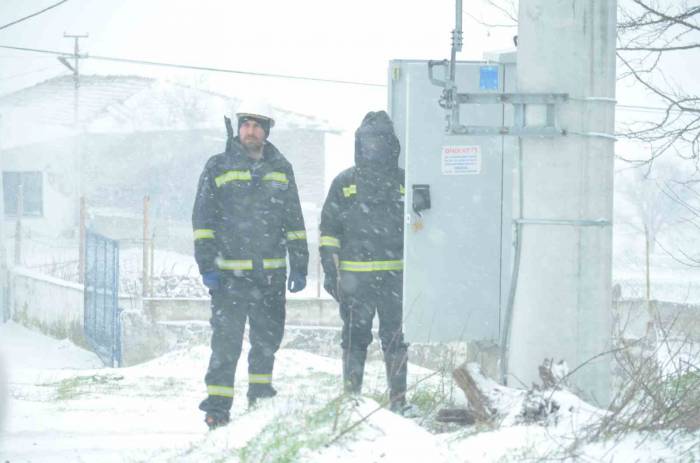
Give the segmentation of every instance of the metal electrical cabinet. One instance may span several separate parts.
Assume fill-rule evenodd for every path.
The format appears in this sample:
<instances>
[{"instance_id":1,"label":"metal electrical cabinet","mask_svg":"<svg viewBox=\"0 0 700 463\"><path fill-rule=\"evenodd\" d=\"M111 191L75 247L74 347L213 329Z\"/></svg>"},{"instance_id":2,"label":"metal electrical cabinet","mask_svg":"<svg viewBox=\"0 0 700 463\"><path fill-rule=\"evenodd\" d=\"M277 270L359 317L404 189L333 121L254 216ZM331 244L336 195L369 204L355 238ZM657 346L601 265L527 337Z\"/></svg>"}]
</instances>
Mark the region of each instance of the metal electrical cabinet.
<instances>
[{"instance_id":1,"label":"metal electrical cabinet","mask_svg":"<svg viewBox=\"0 0 700 463\"><path fill-rule=\"evenodd\" d=\"M507 306L512 263L513 169L517 146L517 137L446 135L446 111L437 104L443 90L430 81L427 61L397 60L389 62L389 108L401 145L401 162L406 171L404 270L404 318L406 339L413 342L440 342L490 340L499 343L503 316ZM458 62L456 68L457 84L460 92L513 93L515 84L514 54L500 56L498 62ZM459 120L471 126L502 127L512 121L512 110L501 104L463 104ZM429 208L415 213L414 200L418 209L425 206L429 195Z\"/></svg>"}]
</instances>

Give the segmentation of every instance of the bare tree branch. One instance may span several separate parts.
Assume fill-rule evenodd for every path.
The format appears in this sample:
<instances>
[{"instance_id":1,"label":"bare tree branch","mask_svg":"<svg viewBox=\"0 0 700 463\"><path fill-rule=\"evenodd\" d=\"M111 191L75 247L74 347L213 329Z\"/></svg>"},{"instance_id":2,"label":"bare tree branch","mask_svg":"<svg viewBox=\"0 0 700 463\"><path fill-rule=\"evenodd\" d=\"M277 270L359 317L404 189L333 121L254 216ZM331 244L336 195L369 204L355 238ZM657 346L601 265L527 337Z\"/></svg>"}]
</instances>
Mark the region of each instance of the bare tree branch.
<instances>
[{"instance_id":1,"label":"bare tree branch","mask_svg":"<svg viewBox=\"0 0 700 463\"><path fill-rule=\"evenodd\" d=\"M661 20L665 22L669 22L682 25L690 29L700 31L700 27L697 26L686 21L688 17L687 12L684 14L676 16L672 16L668 15L649 6L646 1L638 0L631 0L635 3L641 7L654 15L658 16ZM697 14L700 10L698 10L693 14Z\"/></svg>"},{"instance_id":2,"label":"bare tree branch","mask_svg":"<svg viewBox=\"0 0 700 463\"><path fill-rule=\"evenodd\" d=\"M502 13L512 21L516 24L518 23L517 13L517 9L512 1L510 4L510 10L507 8L500 5L497 1L491 0L486 0L487 5L488 4Z\"/></svg>"},{"instance_id":3,"label":"bare tree branch","mask_svg":"<svg viewBox=\"0 0 700 463\"><path fill-rule=\"evenodd\" d=\"M477 23L485 27L492 28L516 28L518 24L500 24L488 23L483 20L478 18L470 13L463 10L463 15L468 17Z\"/></svg>"},{"instance_id":4,"label":"bare tree branch","mask_svg":"<svg viewBox=\"0 0 700 463\"><path fill-rule=\"evenodd\" d=\"M634 47L630 46L617 48L618 51L645 51L658 52L679 51L683 51L691 49L700 48L700 44L696 43L680 46L676 46L654 47Z\"/></svg>"},{"instance_id":5,"label":"bare tree branch","mask_svg":"<svg viewBox=\"0 0 700 463\"><path fill-rule=\"evenodd\" d=\"M618 29L634 29L636 28L662 24L666 22L676 22L684 20L694 16L700 12L700 6L696 6L678 15L671 17L671 21L669 21L663 17L647 21L646 18L654 14L647 10L644 16L640 18L632 18L626 22L618 22Z\"/></svg>"}]
</instances>

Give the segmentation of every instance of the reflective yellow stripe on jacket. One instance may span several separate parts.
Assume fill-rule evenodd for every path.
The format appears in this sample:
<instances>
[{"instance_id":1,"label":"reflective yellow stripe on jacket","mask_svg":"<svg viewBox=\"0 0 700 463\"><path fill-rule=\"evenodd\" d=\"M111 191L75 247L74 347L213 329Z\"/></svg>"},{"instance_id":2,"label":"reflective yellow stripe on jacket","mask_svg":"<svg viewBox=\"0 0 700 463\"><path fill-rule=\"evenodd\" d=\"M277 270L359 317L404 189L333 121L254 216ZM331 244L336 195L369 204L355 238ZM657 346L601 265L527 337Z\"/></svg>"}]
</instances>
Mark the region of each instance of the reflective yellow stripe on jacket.
<instances>
[{"instance_id":1,"label":"reflective yellow stripe on jacket","mask_svg":"<svg viewBox=\"0 0 700 463\"><path fill-rule=\"evenodd\" d=\"M344 197L349 197L357 193L357 189L356 184L352 184L345 187L342 188L342 189Z\"/></svg>"},{"instance_id":2,"label":"reflective yellow stripe on jacket","mask_svg":"<svg viewBox=\"0 0 700 463\"><path fill-rule=\"evenodd\" d=\"M220 258L216 260L217 267L222 270L253 270L253 261L249 259L247 260L234 260L222 259Z\"/></svg>"},{"instance_id":3,"label":"reflective yellow stripe on jacket","mask_svg":"<svg viewBox=\"0 0 700 463\"><path fill-rule=\"evenodd\" d=\"M263 259L263 268L266 269L279 269L286 268L286 258L270 258L268 259Z\"/></svg>"},{"instance_id":4,"label":"reflective yellow stripe on jacket","mask_svg":"<svg viewBox=\"0 0 700 463\"><path fill-rule=\"evenodd\" d=\"M307 238L306 232L303 230L300 230L296 231L291 231L287 232L287 239L288 241L299 240L306 240Z\"/></svg>"},{"instance_id":5,"label":"reflective yellow stripe on jacket","mask_svg":"<svg viewBox=\"0 0 700 463\"><path fill-rule=\"evenodd\" d=\"M205 239L213 239L215 238L215 234L214 230L210 229L195 229L193 233L194 239L194 240Z\"/></svg>"},{"instance_id":6,"label":"reflective yellow stripe on jacket","mask_svg":"<svg viewBox=\"0 0 700 463\"><path fill-rule=\"evenodd\" d=\"M272 374L249 374L249 384L270 384L272 381Z\"/></svg>"},{"instance_id":7,"label":"reflective yellow stripe on jacket","mask_svg":"<svg viewBox=\"0 0 700 463\"><path fill-rule=\"evenodd\" d=\"M213 385L207 385L207 391L208 395L213 396L217 396L228 397L230 398L234 397L234 388L229 386Z\"/></svg>"},{"instance_id":8,"label":"reflective yellow stripe on jacket","mask_svg":"<svg viewBox=\"0 0 700 463\"><path fill-rule=\"evenodd\" d=\"M326 236L322 235L320 238L320 246L323 247L323 246L330 247L340 247L340 241L338 238L331 236Z\"/></svg>"},{"instance_id":9,"label":"reflective yellow stripe on jacket","mask_svg":"<svg viewBox=\"0 0 700 463\"><path fill-rule=\"evenodd\" d=\"M403 260L367 261L363 262L357 261L346 261L340 260L340 270L351 272L363 272L386 271L399 271L403 270Z\"/></svg>"},{"instance_id":10,"label":"reflective yellow stripe on jacket","mask_svg":"<svg viewBox=\"0 0 700 463\"><path fill-rule=\"evenodd\" d=\"M215 178L216 187L220 187L225 184L230 182L237 181L250 181L252 178L250 171L246 170L229 170Z\"/></svg>"},{"instance_id":11,"label":"reflective yellow stripe on jacket","mask_svg":"<svg viewBox=\"0 0 700 463\"><path fill-rule=\"evenodd\" d=\"M239 260L222 259L220 258L216 260L217 267L222 270L253 270L253 262L251 259ZM263 269L281 269L286 268L286 258L271 258L267 259L263 259Z\"/></svg>"},{"instance_id":12,"label":"reflective yellow stripe on jacket","mask_svg":"<svg viewBox=\"0 0 700 463\"><path fill-rule=\"evenodd\" d=\"M288 180L287 175L283 172L278 172L274 171L276 172L270 172L264 175L262 179L264 181L273 181L281 183L288 183Z\"/></svg>"},{"instance_id":13,"label":"reflective yellow stripe on jacket","mask_svg":"<svg viewBox=\"0 0 700 463\"><path fill-rule=\"evenodd\" d=\"M342 188L343 194L346 198L356 194L357 192L357 188L356 184L351 184L347 186ZM405 189L404 185L400 185L399 187L399 191L401 195L405 195Z\"/></svg>"}]
</instances>

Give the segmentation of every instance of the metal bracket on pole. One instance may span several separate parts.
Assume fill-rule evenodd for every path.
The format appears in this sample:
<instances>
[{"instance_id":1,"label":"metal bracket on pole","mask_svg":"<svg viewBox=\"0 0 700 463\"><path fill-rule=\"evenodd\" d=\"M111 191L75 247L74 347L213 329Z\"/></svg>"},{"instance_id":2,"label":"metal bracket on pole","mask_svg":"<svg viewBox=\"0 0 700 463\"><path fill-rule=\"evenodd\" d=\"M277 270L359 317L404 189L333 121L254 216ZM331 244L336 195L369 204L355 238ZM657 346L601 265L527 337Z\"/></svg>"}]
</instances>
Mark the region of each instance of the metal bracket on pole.
<instances>
[{"instance_id":1,"label":"metal bracket on pole","mask_svg":"<svg viewBox=\"0 0 700 463\"><path fill-rule=\"evenodd\" d=\"M446 68L450 65L448 60L444 60L438 61L432 60L428 62L428 69L429 79L434 85L442 87L446 86L447 81L438 79L435 77L434 68L437 66L442 66Z\"/></svg>"},{"instance_id":2,"label":"metal bracket on pole","mask_svg":"<svg viewBox=\"0 0 700 463\"><path fill-rule=\"evenodd\" d=\"M607 227L612 225L612 221L605 219L515 219L514 223L518 225L540 225L563 226L588 227Z\"/></svg>"},{"instance_id":3,"label":"metal bracket on pole","mask_svg":"<svg viewBox=\"0 0 700 463\"><path fill-rule=\"evenodd\" d=\"M552 137L566 135L566 130L559 128L556 113L556 105L568 101L568 94L560 93L458 93L456 97L457 105L466 104L512 104L514 108L513 126L490 127L484 126L474 126L455 124L452 118L446 130L451 134L472 135L480 136L487 135L506 135L524 137ZM540 125L527 125L526 110L528 105L541 105L546 107L545 123Z\"/></svg>"},{"instance_id":4,"label":"metal bracket on pole","mask_svg":"<svg viewBox=\"0 0 700 463\"><path fill-rule=\"evenodd\" d=\"M456 26L452 33L451 60L435 61L428 61L428 69L429 79L432 84L444 88L438 104L446 110L447 127L446 132L451 135L500 136L508 135L522 137L553 137L566 135L566 130L558 127L556 106L569 100L566 93L458 93L456 81L456 53L462 49L462 0L456 0ZM497 127L460 125L460 105L465 104L507 104L514 105L514 122L512 127L505 126ZM545 123L538 125L528 125L526 115L527 105L546 105ZM445 67L445 76L444 80L436 78L434 70L438 66Z\"/></svg>"}]
</instances>

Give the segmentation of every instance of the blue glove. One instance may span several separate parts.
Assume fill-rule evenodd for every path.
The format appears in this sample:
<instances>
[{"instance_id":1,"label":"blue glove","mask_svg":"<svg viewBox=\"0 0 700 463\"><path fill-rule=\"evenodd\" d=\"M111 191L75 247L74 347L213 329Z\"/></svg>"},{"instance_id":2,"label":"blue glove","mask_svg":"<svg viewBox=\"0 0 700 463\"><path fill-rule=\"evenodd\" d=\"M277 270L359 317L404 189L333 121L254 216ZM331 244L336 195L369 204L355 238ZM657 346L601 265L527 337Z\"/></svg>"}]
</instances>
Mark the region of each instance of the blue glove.
<instances>
[{"instance_id":1,"label":"blue glove","mask_svg":"<svg viewBox=\"0 0 700 463\"><path fill-rule=\"evenodd\" d=\"M295 293L300 291L304 289L306 285L306 275L299 272L292 271L289 276L288 281L287 287L290 292Z\"/></svg>"},{"instance_id":2,"label":"blue glove","mask_svg":"<svg viewBox=\"0 0 700 463\"><path fill-rule=\"evenodd\" d=\"M207 271L202 274L202 280L204 285L211 290L215 290L219 288L220 282L220 271Z\"/></svg>"}]
</instances>

